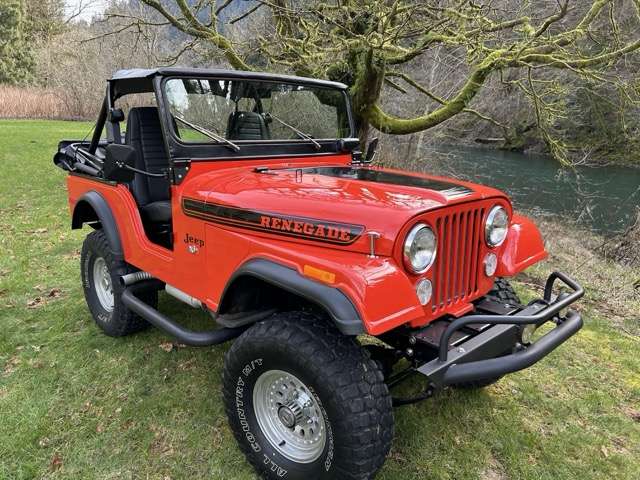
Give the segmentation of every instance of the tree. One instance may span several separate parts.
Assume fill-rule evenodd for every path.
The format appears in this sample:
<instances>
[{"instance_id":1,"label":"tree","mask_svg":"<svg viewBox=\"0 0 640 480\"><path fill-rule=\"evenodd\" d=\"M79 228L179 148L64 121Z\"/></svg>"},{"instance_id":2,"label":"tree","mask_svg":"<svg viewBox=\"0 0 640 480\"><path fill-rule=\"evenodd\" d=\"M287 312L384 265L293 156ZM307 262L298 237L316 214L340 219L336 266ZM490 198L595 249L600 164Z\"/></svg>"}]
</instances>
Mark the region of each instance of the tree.
<instances>
[{"instance_id":1,"label":"tree","mask_svg":"<svg viewBox=\"0 0 640 480\"><path fill-rule=\"evenodd\" d=\"M33 42L41 44L47 44L51 42L54 37L64 32L66 25L67 19L65 19L65 2L62 0L25 0L26 7L27 27L27 36Z\"/></svg>"},{"instance_id":2,"label":"tree","mask_svg":"<svg viewBox=\"0 0 640 480\"><path fill-rule=\"evenodd\" d=\"M35 64L33 51L26 38L27 25L24 2L20 0L11 0L0 3L0 83L20 84L30 82L33 78L33 72Z\"/></svg>"},{"instance_id":3,"label":"tree","mask_svg":"<svg viewBox=\"0 0 640 480\"><path fill-rule=\"evenodd\" d=\"M190 37L190 45L207 44L217 48L233 68L247 70L258 63L272 69L284 69L300 75L320 77L344 82L349 86L361 140L365 142L371 126L388 134L408 134L427 130L461 113L468 113L505 128L505 124L474 109L473 102L491 77L499 77L504 83L519 89L531 100L537 124L552 154L565 161L566 146L553 132L559 117L566 113L561 99L567 88L556 71L568 72L594 83L609 83L637 102L633 82L625 84L607 76L620 60L640 49L640 0L632 0L631 5L615 0L591 0L587 2L564 0L525 1L507 0L432 0L421 2L406 0L338 0L328 1L258 0L247 2L228 0L141 0L174 27ZM446 96L430 90L407 74L406 68L437 47L459 58L466 64L465 75L457 89ZM383 103L384 88L422 96L425 107L423 113L411 118L388 112ZM264 17L263 29L239 40L220 24L224 15L226 26L240 25L257 15ZM242 13L231 18L225 10L239 5L246 4Z\"/></svg>"}]
</instances>

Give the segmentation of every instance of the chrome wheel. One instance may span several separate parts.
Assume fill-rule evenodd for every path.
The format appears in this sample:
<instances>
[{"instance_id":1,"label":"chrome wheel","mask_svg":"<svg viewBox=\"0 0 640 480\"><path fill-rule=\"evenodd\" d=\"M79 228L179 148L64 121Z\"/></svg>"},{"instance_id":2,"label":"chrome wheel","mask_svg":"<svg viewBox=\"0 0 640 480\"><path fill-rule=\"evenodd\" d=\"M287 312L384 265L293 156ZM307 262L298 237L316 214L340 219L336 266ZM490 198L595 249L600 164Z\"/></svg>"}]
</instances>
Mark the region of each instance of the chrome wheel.
<instances>
[{"instance_id":1,"label":"chrome wheel","mask_svg":"<svg viewBox=\"0 0 640 480\"><path fill-rule=\"evenodd\" d=\"M260 375L255 384L253 392L253 402L256 418L265 437L278 452L290 460L300 463L309 463L318 459L324 450L326 442L326 431L325 420L319 404L314 395L303 382L293 375L281 370L269 370Z\"/></svg>"},{"instance_id":2,"label":"chrome wheel","mask_svg":"<svg viewBox=\"0 0 640 480\"><path fill-rule=\"evenodd\" d=\"M113 311L114 307L114 297L111 276L105 260L101 257L99 257L94 261L93 268L93 281L97 297L102 307L107 311Z\"/></svg>"}]
</instances>

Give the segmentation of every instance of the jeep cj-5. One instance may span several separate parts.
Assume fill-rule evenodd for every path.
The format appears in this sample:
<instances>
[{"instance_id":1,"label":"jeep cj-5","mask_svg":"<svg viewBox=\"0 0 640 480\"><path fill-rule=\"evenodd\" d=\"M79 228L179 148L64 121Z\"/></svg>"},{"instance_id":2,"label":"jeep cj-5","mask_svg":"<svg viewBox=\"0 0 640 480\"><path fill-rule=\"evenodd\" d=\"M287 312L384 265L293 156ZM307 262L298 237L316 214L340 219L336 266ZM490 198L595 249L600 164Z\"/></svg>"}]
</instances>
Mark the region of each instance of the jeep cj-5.
<instances>
[{"instance_id":1,"label":"jeep cj-5","mask_svg":"<svg viewBox=\"0 0 640 480\"><path fill-rule=\"evenodd\" d=\"M543 297L523 305L506 279L547 257L540 233L530 220L513 212L510 200L501 191L471 183L372 166L376 141L362 154L345 85L336 82L264 73L218 70L160 68L119 71L107 82L105 99L90 141L63 140L53 161L68 172L67 182L73 229L90 226L81 254L81 277L88 307L97 325L109 336L123 336L154 325L187 346L208 346L234 340L225 356L222 393L230 426L249 463L264 477L295 479L363 479L375 476L390 449L394 430L392 407L426 399L442 388L480 388L536 363L578 331L583 321L577 312L565 309L583 295L583 288L560 271L548 277ZM159 290L207 313L211 325L194 331L157 310ZM131 108L125 118L123 97L153 93L154 106ZM396 387L413 381L415 394L391 395ZM544 323L554 324L543 336L534 332Z\"/></svg>"}]
</instances>

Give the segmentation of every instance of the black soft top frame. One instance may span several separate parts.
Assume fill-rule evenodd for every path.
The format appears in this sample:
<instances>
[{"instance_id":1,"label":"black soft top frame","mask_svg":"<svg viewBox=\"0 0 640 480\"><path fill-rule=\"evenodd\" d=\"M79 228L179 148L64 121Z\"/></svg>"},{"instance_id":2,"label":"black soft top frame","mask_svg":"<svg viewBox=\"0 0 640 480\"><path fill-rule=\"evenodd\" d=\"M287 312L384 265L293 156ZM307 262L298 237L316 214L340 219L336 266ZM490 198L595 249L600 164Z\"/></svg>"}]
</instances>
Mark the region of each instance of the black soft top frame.
<instances>
[{"instance_id":1,"label":"black soft top frame","mask_svg":"<svg viewBox=\"0 0 640 480\"><path fill-rule=\"evenodd\" d=\"M162 67L153 69L140 69L120 70L114 73L109 81L112 86L113 100L127 94L136 93L153 92L153 78L158 77L209 77L231 79L259 80L298 84L344 90L348 89L346 85L338 82L311 78L261 72L221 69L210 69L175 67Z\"/></svg>"},{"instance_id":2,"label":"black soft top frame","mask_svg":"<svg viewBox=\"0 0 640 480\"><path fill-rule=\"evenodd\" d=\"M163 83L170 78L203 78L256 80L297 84L339 90L343 92L347 106L351 135L355 132L353 118L347 92L347 86L341 83L325 80L279 74L233 70L171 67L163 67L151 69L134 69L118 71L108 80L105 99L97 121L93 137L88 152L95 155L103 130L106 125L108 142L121 142L118 116L113 115L115 101L124 95L140 93L155 93L161 120L162 132L169 159L174 181L179 183L191 161L219 160L258 158L266 158L317 155L327 155L345 152L352 152L360 145L355 138L328 140L318 140L321 146L318 150L312 143L301 140L281 140L242 142L240 151L234 153L223 144L203 143L185 143L175 136L170 126L172 121L164 95Z\"/></svg>"}]
</instances>

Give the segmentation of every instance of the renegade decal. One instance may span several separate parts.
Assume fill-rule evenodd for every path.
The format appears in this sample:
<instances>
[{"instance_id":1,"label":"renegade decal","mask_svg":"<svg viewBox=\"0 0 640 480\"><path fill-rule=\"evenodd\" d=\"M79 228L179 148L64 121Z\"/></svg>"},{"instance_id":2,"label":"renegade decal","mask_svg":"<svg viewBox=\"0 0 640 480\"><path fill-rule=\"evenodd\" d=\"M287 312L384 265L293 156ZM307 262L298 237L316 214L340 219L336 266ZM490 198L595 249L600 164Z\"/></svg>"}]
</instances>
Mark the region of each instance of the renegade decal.
<instances>
[{"instance_id":1,"label":"renegade decal","mask_svg":"<svg viewBox=\"0 0 640 480\"><path fill-rule=\"evenodd\" d=\"M183 211L186 215L217 223L254 230L270 232L276 234L340 245L349 245L355 242L361 235L364 230L364 226L339 223L301 217L286 216L279 214L249 210L209 203L198 200L185 198L182 202Z\"/></svg>"},{"instance_id":2,"label":"renegade decal","mask_svg":"<svg viewBox=\"0 0 640 480\"><path fill-rule=\"evenodd\" d=\"M307 168L297 169L303 173L314 174L340 178L389 184L422 188L433 190L443 194L448 198L455 198L471 194L472 190L468 187L441 180L425 178L406 174L382 171L365 168L339 167L311 167Z\"/></svg>"}]
</instances>

